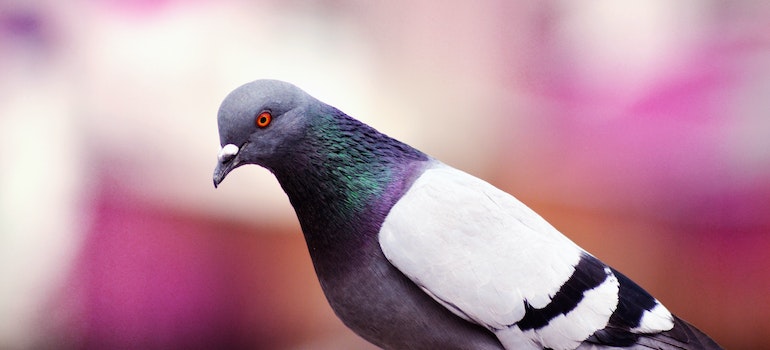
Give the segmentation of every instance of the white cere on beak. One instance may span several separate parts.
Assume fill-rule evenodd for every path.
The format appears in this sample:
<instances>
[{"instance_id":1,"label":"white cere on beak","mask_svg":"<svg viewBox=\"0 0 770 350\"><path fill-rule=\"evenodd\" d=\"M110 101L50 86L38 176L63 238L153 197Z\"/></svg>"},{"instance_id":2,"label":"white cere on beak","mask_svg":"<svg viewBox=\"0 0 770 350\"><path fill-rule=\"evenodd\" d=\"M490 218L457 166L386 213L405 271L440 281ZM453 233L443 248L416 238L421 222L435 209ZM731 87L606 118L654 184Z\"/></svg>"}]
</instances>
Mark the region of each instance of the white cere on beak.
<instances>
[{"instance_id":1,"label":"white cere on beak","mask_svg":"<svg viewBox=\"0 0 770 350\"><path fill-rule=\"evenodd\" d=\"M219 162L222 163L228 161L234 157L239 151L239 147L233 144L228 144L223 147L220 150L218 157Z\"/></svg>"}]
</instances>

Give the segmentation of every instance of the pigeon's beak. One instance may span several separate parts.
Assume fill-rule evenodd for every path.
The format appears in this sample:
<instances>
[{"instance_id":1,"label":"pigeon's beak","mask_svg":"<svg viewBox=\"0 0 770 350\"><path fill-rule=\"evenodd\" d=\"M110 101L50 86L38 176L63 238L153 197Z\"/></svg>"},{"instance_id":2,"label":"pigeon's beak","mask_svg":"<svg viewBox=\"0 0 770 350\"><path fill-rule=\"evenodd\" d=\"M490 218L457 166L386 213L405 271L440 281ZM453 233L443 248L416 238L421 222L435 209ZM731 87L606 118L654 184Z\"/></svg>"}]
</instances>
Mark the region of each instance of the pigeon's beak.
<instances>
[{"instance_id":1,"label":"pigeon's beak","mask_svg":"<svg viewBox=\"0 0 770 350\"><path fill-rule=\"evenodd\" d=\"M239 151L239 147L233 144L228 144L222 147L218 155L218 161L213 174L213 181L215 189L222 182L229 172L233 170L238 164L237 156Z\"/></svg>"}]
</instances>

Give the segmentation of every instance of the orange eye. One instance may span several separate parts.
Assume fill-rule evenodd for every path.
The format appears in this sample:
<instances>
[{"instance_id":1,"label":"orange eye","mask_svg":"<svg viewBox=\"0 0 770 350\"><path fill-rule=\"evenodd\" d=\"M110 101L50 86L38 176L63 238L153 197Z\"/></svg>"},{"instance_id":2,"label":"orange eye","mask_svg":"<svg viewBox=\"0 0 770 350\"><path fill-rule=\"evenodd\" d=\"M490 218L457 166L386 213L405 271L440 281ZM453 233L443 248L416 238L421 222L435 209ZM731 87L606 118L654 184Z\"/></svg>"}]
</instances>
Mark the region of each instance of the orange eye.
<instances>
[{"instance_id":1,"label":"orange eye","mask_svg":"<svg viewBox=\"0 0 770 350\"><path fill-rule=\"evenodd\" d=\"M268 126L271 122L272 120L272 116L270 112L265 111L256 116L255 122L256 126L260 128L264 128Z\"/></svg>"}]
</instances>

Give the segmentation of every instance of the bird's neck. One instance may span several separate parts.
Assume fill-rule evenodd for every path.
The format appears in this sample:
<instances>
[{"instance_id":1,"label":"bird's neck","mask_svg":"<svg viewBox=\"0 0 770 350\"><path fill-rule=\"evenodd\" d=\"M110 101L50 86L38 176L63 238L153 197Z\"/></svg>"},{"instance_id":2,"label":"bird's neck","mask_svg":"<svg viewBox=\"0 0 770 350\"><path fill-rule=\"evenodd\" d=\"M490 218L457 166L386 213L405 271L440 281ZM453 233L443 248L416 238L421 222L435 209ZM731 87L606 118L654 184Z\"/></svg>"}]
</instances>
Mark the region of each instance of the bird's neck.
<instances>
[{"instance_id":1,"label":"bird's neck","mask_svg":"<svg viewBox=\"0 0 770 350\"><path fill-rule=\"evenodd\" d=\"M292 152L294 159L288 159L272 169L295 209L312 256L317 261L315 254L330 254L339 249L349 250L341 255L367 251L367 247L377 243L377 233L389 210L407 189L422 170L429 157L411 147L389 137L335 109L320 112L316 122L308 127L307 135Z\"/></svg>"}]
</instances>

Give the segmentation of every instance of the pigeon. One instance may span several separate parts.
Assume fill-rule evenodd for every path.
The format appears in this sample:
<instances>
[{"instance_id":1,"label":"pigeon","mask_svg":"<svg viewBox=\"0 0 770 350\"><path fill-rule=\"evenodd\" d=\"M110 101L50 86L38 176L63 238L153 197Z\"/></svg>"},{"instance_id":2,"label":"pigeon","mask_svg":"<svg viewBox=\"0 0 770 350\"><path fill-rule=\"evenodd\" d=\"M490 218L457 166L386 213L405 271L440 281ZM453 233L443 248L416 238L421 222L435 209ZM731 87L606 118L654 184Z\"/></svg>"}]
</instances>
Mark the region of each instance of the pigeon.
<instances>
[{"instance_id":1,"label":"pigeon","mask_svg":"<svg viewBox=\"0 0 770 350\"><path fill-rule=\"evenodd\" d=\"M296 212L318 280L331 307L344 324L366 340L383 349L720 349L719 345L701 331L671 313L660 302L627 277L579 247L515 197L482 180L450 166L355 119L286 82L274 80L257 80L238 87L223 99L217 118L221 147L213 177L216 188L233 169L246 164L260 165L274 174Z\"/></svg>"}]
</instances>

